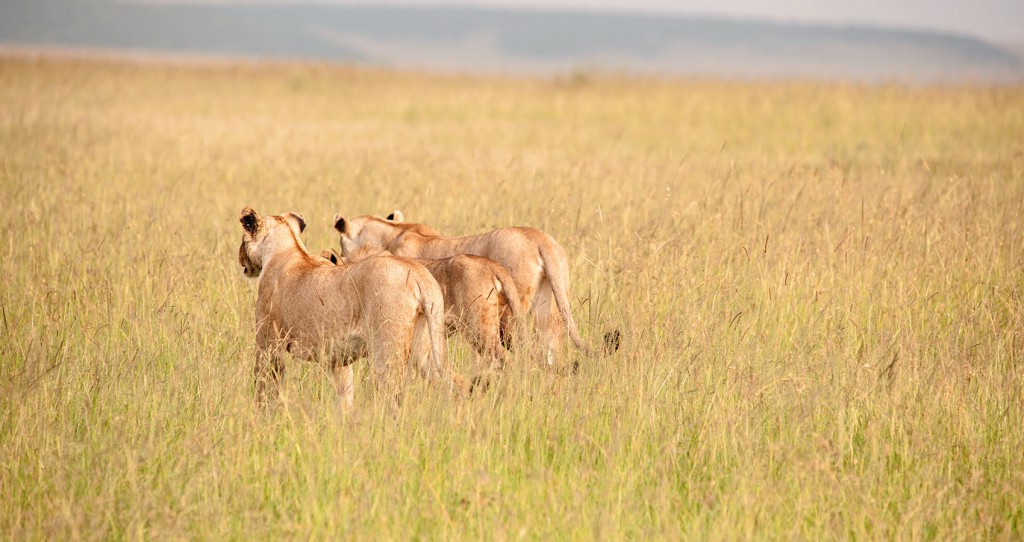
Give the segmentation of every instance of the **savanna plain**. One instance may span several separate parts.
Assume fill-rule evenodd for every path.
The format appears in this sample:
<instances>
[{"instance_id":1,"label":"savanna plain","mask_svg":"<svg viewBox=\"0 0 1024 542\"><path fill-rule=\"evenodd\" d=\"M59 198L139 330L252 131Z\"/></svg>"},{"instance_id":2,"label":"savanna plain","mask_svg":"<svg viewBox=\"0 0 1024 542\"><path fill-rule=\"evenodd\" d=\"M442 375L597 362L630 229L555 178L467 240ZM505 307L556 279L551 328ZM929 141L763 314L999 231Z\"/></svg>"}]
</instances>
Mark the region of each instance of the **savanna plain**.
<instances>
[{"instance_id":1,"label":"savanna plain","mask_svg":"<svg viewBox=\"0 0 1024 542\"><path fill-rule=\"evenodd\" d=\"M522 79L391 72L314 64L121 60L7 55L0 64L0 532L9 539L690 539L1023 539L1024 517L1024 89L655 79L586 76ZM267 414L253 404L255 282L244 279L237 258L240 208L248 205L267 215L296 210L306 217L305 243L312 251L339 246L330 218L401 211L452 236L513 224L543 228L564 246L570 258L573 309L585 340L596 346L610 328L623 333L618 353L587 356L568 348L549 369L516 350L486 393L458 399L412 379L397 414L372 398L366 362L358 364L355 412L339 413L326 367L290 361L282 404ZM472 374L476 362L463 340L453 337L450 358L459 371Z\"/></svg>"}]
</instances>

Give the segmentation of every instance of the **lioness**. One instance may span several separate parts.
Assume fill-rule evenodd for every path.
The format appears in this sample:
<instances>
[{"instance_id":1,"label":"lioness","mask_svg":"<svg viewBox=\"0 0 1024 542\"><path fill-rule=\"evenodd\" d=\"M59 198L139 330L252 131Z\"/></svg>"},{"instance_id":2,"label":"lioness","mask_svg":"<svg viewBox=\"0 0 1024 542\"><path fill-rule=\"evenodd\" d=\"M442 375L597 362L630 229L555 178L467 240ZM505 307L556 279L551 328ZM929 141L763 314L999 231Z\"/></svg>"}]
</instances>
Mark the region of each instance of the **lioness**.
<instances>
[{"instance_id":1,"label":"lioness","mask_svg":"<svg viewBox=\"0 0 1024 542\"><path fill-rule=\"evenodd\" d=\"M366 356L370 357L375 384L393 394L394 388L388 373L391 364L415 360L423 377L429 381L452 381L461 391L464 387L462 379L447 369L443 322L443 295L437 282L423 267L403 258L373 258L357 264L334 264L309 254L299 236L306 226L302 216L295 213L263 217L247 206L239 213L244 235L239 250L239 261L246 276L259 279L258 297L255 305L256 329L255 393L257 404L266 404L269 393L276 397L283 374L283 353L288 352L299 358L329 362L333 380L343 407L352 408L354 389L352 362Z\"/></svg>"},{"instance_id":2,"label":"lioness","mask_svg":"<svg viewBox=\"0 0 1024 542\"><path fill-rule=\"evenodd\" d=\"M442 259L413 259L431 273L441 287L444 297L446 328L449 334L457 331L468 340L480 357L489 362L492 369L499 369L504 363L504 348L511 348L512 339L517 323L522 321L522 311L518 291L509 273L498 263L483 257L468 255L458 255ZM377 255L390 253L379 247L364 246L344 257L330 250L321 251L321 256L335 262L341 261L355 263Z\"/></svg>"},{"instance_id":3,"label":"lioness","mask_svg":"<svg viewBox=\"0 0 1024 542\"><path fill-rule=\"evenodd\" d=\"M493 260L508 270L518 291L523 309L532 313L542 348L538 355L549 365L554 363L554 355L561 345L562 321L575 347L587 353L592 352L580 337L569 306L568 263L564 249L550 236L537 229L525 227L506 227L477 235L462 237L444 237L428 226L401 222L401 217L392 214L397 220L387 220L372 215L348 219L336 214L334 221L344 256L364 246L379 247L400 256L431 259L441 259L461 254L475 255Z\"/></svg>"}]
</instances>

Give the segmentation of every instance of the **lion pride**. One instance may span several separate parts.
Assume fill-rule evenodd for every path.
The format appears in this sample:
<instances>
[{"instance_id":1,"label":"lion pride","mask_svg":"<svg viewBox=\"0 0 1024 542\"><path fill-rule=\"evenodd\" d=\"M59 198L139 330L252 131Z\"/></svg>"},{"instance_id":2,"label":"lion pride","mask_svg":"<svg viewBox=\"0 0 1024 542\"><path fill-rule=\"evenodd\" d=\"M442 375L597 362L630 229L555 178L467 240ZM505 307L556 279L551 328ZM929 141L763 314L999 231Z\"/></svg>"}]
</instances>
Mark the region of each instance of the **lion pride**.
<instances>
[{"instance_id":1,"label":"lion pride","mask_svg":"<svg viewBox=\"0 0 1024 542\"><path fill-rule=\"evenodd\" d=\"M362 216L349 219L335 215L335 229L339 232L342 253L347 255L365 246L380 247L396 255L413 258L442 259L461 254L475 255L490 259L505 267L511 275L520 296L522 308L533 315L534 326L538 332L541 348L538 354L542 361L551 365L560 346L563 327L576 347L587 353L592 352L581 339L569 305L569 265L564 249L550 236L542 231L527 227L505 227L477 235L461 237L444 237L428 226L385 219L374 216Z\"/></svg>"},{"instance_id":2,"label":"lion pride","mask_svg":"<svg viewBox=\"0 0 1024 542\"><path fill-rule=\"evenodd\" d=\"M352 362L369 356L375 384L397 398L399 384L390 372L395 369L404 370L406 362L415 362L422 376L429 381L450 383L464 391L464 381L448 369L445 346L443 297L439 286L426 269L406 259L394 257L370 259L360 263L335 265L308 252L299 235L306 227L302 216L296 213L262 217L248 206L239 213L244 235L239 250L239 261L246 276L259 279L256 313L256 358L254 368L256 398L257 404L266 404L269 395L277 397L279 384L284 374L283 354L328 363L343 408L352 408L354 388Z\"/></svg>"}]
</instances>

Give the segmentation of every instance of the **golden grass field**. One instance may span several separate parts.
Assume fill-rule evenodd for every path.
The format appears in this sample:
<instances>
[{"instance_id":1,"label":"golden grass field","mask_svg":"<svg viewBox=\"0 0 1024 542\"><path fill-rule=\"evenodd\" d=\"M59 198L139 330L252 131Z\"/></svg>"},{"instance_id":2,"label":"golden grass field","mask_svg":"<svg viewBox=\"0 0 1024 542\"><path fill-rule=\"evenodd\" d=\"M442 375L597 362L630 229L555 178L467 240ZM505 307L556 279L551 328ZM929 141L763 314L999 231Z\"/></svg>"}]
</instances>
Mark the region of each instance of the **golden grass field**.
<instances>
[{"instance_id":1,"label":"golden grass field","mask_svg":"<svg viewBox=\"0 0 1024 542\"><path fill-rule=\"evenodd\" d=\"M511 79L387 72L310 64L151 62L10 56L0 59L0 358L0 536L12 539L681 539L1022 539L1024 523L1024 88L866 86L793 82L757 83L588 77ZM310 224L303 237L311 250L338 246L330 217L385 214L395 208L448 234L469 234L504 225L534 225L557 238L571 257L574 312L585 339L597 345L608 328L623 331L623 347L616 355L587 358L569 350L551 370L519 354L485 396L459 400L414 381L395 418L372 397L365 361L357 366L356 413L339 414L325 367L291 362L282 407L270 415L254 409L252 379L255 282L243 279L237 260L239 210L247 204L263 213L302 212ZM463 342L453 339L451 361L465 373L475 364ZM563 369L579 359L577 376Z\"/></svg>"}]
</instances>

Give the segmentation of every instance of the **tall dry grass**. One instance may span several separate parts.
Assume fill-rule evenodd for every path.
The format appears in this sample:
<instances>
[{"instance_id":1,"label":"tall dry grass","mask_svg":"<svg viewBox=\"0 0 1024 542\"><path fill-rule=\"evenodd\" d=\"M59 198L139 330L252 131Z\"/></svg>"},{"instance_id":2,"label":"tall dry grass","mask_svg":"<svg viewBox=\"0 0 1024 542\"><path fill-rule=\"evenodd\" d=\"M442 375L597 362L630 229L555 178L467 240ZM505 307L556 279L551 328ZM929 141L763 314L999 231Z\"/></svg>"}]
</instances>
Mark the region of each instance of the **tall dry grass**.
<instances>
[{"instance_id":1,"label":"tall dry grass","mask_svg":"<svg viewBox=\"0 0 1024 542\"><path fill-rule=\"evenodd\" d=\"M1020 539L1024 534L1024 235L1024 89L605 79L512 80L382 72L310 65L149 64L8 57L0 60L0 495L0 531L6 538L158 538L711 539ZM596 343L606 329L621 328L624 344L617 356L582 359L578 376L539 368L520 355L486 397L454 402L421 386L411 391L396 421L368 397L365 364L358 369L357 415L338 416L324 367L290 363L285 407L269 418L252 409L253 284L242 279L235 259L243 204L264 212L301 211L310 222L304 239L312 249L336 246L329 217L404 210L408 218L457 235L515 223L543 228L561 242L571 256L574 310L586 339ZM453 341L453 361L462 368L474 363L463 343Z\"/></svg>"}]
</instances>

